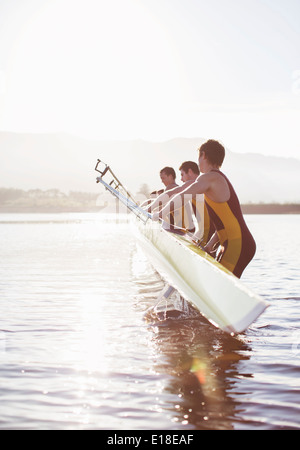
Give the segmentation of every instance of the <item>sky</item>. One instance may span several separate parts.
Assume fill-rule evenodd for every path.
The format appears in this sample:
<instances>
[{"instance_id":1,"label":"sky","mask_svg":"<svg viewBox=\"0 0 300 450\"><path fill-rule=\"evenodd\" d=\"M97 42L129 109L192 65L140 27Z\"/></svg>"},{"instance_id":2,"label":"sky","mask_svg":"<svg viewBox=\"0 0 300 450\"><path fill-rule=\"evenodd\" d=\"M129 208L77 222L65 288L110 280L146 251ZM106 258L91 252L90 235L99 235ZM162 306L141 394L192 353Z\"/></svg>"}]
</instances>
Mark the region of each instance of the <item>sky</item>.
<instances>
[{"instance_id":1,"label":"sky","mask_svg":"<svg viewBox=\"0 0 300 450\"><path fill-rule=\"evenodd\" d=\"M139 139L159 141L180 137L218 138L226 147L235 152L254 152L270 155L300 158L300 0L34 0L0 0L0 131L24 132L29 133L64 132L92 139Z\"/></svg>"}]
</instances>

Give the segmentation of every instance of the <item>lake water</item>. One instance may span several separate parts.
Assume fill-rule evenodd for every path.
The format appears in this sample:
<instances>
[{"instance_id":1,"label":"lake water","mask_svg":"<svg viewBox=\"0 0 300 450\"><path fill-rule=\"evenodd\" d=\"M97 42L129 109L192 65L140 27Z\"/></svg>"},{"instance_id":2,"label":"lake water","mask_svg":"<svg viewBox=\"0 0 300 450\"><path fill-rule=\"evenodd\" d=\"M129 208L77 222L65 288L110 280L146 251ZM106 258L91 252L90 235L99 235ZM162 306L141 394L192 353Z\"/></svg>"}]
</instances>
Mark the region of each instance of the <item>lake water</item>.
<instances>
[{"instance_id":1,"label":"lake water","mask_svg":"<svg viewBox=\"0 0 300 450\"><path fill-rule=\"evenodd\" d=\"M0 429L73 429L140 430L155 429L178 430L219 429L300 429L300 326L299 241L300 216L246 216L246 220L257 241L258 250L255 258L242 277L245 284L272 304L266 312L243 334L234 338L215 328L195 312L164 321L145 319L146 310L154 305L164 283L138 247L127 217L101 214L1 214L0 219Z\"/></svg>"}]
</instances>

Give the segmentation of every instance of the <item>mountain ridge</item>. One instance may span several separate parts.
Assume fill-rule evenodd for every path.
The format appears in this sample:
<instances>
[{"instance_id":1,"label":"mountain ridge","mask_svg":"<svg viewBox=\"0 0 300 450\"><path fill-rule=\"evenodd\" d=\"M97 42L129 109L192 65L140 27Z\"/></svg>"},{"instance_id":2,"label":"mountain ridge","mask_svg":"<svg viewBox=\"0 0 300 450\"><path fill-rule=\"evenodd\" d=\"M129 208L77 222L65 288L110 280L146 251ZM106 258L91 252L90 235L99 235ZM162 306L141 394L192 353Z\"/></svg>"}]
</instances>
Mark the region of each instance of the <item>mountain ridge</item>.
<instances>
[{"instance_id":1,"label":"mountain ridge","mask_svg":"<svg viewBox=\"0 0 300 450\"><path fill-rule=\"evenodd\" d=\"M142 184L147 184L151 190L163 187L158 174L164 166L173 166L177 173L177 182L180 183L179 167L183 161L190 160L197 161L198 149L205 139L201 138L175 138L161 142L152 142L139 139L128 141L103 141L91 140L64 133L51 133L39 134L0 132L0 187L27 189L47 189L56 188L65 192L74 191L96 192L100 188L95 183L96 172L94 168L98 158L109 164L120 179L132 192L137 192ZM269 156L258 153L234 153L226 148L226 156L222 169L231 180L242 203L300 203L300 159L287 157Z\"/></svg>"}]
</instances>

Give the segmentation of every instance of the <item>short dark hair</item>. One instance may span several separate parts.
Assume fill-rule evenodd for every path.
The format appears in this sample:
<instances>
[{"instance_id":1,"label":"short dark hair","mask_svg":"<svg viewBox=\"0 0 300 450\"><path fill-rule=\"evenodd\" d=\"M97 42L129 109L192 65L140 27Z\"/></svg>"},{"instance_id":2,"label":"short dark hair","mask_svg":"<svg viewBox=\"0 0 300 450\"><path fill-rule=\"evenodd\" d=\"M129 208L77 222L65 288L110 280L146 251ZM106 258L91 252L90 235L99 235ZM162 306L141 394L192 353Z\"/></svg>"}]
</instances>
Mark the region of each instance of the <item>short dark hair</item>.
<instances>
[{"instance_id":1,"label":"short dark hair","mask_svg":"<svg viewBox=\"0 0 300 450\"><path fill-rule=\"evenodd\" d=\"M221 167L225 157L225 149L222 144L221 145L218 141L210 139L206 142L200 146L199 151L200 156L204 153L209 162L213 165L219 167Z\"/></svg>"},{"instance_id":2,"label":"short dark hair","mask_svg":"<svg viewBox=\"0 0 300 450\"><path fill-rule=\"evenodd\" d=\"M176 179L176 175L175 170L171 167L164 167L160 172L161 175L163 171L167 176L173 176L174 179Z\"/></svg>"},{"instance_id":3,"label":"short dark hair","mask_svg":"<svg viewBox=\"0 0 300 450\"><path fill-rule=\"evenodd\" d=\"M193 173L199 175L200 173L199 167L197 163L192 161L187 161L183 163L182 164L179 169L180 170L182 170L187 173L189 169L191 169Z\"/></svg>"}]
</instances>

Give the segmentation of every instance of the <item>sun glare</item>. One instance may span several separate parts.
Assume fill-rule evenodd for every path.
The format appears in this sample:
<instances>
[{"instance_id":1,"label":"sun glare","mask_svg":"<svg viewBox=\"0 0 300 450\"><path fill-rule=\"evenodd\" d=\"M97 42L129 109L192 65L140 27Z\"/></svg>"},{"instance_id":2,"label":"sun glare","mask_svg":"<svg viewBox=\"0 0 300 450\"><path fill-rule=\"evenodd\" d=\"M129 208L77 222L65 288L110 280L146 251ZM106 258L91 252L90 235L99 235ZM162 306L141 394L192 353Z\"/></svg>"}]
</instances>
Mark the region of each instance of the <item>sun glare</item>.
<instances>
[{"instance_id":1,"label":"sun glare","mask_svg":"<svg viewBox=\"0 0 300 450\"><path fill-rule=\"evenodd\" d=\"M83 2L63 0L50 2L34 15L25 28L21 31L11 59L10 86L15 88L8 91L8 119L13 116L21 130L33 124L42 127L46 123L51 127L85 134L95 132L100 136L114 135L117 127L119 134L133 133L134 129L143 130L144 124L152 120L158 108L164 110L182 99L182 92L179 88L183 74L175 49L165 29L140 3L134 0L124 2L119 0L107 2L90 0Z\"/></svg>"},{"instance_id":2,"label":"sun glare","mask_svg":"<svg viewBox=\"0 0 300 450\"><path fill-rule=\"evenodd\" d=\"M4 9L11 27L7 47L8 61L0 70L0 108L1 130L36 133L61 131L93 139L142 139L158 141L180 137L212 137L223 140L232 151L239 151L246 141L243 151L254 151L258 136L268 144L271 135L272 154L282 154L282 144L295 154L300 147L299 136L299 69L293 55L298 54L292 29L272 7L259 4L248 9L240 7L232 15L229 7L223 5L217 15L211 3L193 2L186 7L180 2L149 0L46 0L42 2L28 0L15 9L11 6ZM284 44L279 33L268 36L264 17L271 17L273 22L268 25L271 35L273 24L287 34L285 58L288 64L281 64L283 49L276 43ZM250 15L244 30L239 28L241 19L245 18L246 10ZM264 105L266 95L270 100L267 109ZM252 23L258 25L258 31L253 32ZM257 151L263 152L263 143ZM211 28L212 20L216 27Z\"/></svg>"}]
</instances>

